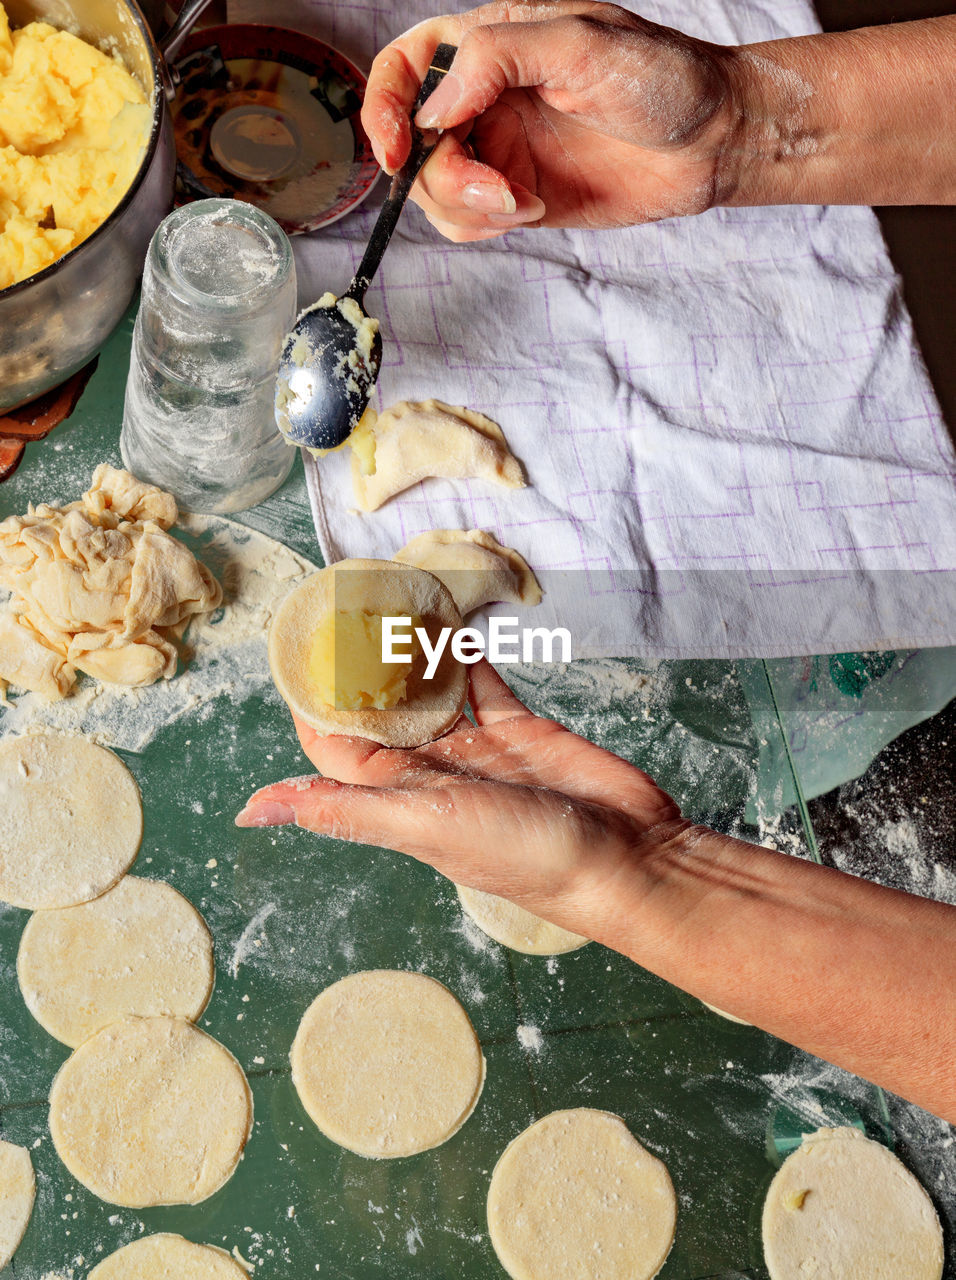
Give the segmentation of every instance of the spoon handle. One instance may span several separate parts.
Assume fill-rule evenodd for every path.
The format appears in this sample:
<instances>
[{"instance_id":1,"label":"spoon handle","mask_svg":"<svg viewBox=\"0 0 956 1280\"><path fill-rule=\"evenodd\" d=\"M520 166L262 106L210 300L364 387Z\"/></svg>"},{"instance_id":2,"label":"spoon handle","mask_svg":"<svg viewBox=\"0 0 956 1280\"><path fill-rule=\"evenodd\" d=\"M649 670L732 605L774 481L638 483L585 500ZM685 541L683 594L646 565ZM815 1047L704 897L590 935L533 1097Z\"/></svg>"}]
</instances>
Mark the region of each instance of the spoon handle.
<instances>
[{"instance_id":1,"label":"spoon handle","mask_svg":"<svg viewBox=\"0 0 956 1280\"><path fill-rule=\"evenodd\" d=\"M345 294L361 304L372 278L377 270L411 188L420 170L437 145L440 135L434 130L423 132L414 123L414 116L430 95L449 68L457 51L455 46L448 44L438 44L415 103L412 114L412 145L406 162L393 176L389 190L371 234L367 247L354 277Z\"/></svg>"}]
</instances>

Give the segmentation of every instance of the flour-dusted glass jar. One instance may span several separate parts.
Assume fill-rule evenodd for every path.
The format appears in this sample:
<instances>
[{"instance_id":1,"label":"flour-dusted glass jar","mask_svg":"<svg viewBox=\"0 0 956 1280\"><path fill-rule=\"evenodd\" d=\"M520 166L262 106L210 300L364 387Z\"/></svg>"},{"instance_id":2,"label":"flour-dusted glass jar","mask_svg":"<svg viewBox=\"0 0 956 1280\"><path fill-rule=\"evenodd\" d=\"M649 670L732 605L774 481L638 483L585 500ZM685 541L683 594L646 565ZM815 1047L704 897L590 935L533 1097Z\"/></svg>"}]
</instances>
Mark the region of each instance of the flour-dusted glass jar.
<instances>
[{"instance_id":1,"label":"flour-dusted glass jar","mask_svg":"<svg viewBox=\"0 0 956 1280\"><path fill-rule=\"evenodd\" d=\"M172 212L156 230L147 252L140 309L135 324L120 443L124 466L140 479L170 490L184 509L220 514L247 509L268 497L288 475L296 453L277 431L274 414L275 383L282 341L294 323L296 311L295 269L289 238L272 218L248 203L225 199L211 199L188 204Z\"/></svg>"}]
</instances>

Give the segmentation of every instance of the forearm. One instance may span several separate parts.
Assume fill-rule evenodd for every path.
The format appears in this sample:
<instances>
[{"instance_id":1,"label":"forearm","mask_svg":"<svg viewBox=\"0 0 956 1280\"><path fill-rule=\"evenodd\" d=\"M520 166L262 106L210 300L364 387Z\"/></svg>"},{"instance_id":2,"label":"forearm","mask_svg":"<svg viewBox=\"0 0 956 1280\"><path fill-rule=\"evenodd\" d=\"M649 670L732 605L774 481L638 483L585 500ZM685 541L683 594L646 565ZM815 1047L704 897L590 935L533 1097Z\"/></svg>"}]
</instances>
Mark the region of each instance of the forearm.
<instances>
[{"instance_id":1,"label":"forearm","mask_svg":"<svg viewBox=\"0 0 956 1280\"><path fill-rule=\"evenodd\" d=\"M683 989L825 1059L885 1086L950 1121L956 1121L956 1088L952 1068L956 1028L956 908L907 895L760 847L692 827L648 857L594 888L587 908L598 926L592 935Z\"/></svg>"},{"instance_id":2,"label":"forearm","mask_svg":"<svg viewBox=\"0 0 956 1280\"><path fill-rule=\"evenodd\" d=\"M871 204L956 204L956 16L755 44L728 52L727 62L734 117L719 163L718 203L737 206L800 203Z\"/></svg>"}]
</instances>

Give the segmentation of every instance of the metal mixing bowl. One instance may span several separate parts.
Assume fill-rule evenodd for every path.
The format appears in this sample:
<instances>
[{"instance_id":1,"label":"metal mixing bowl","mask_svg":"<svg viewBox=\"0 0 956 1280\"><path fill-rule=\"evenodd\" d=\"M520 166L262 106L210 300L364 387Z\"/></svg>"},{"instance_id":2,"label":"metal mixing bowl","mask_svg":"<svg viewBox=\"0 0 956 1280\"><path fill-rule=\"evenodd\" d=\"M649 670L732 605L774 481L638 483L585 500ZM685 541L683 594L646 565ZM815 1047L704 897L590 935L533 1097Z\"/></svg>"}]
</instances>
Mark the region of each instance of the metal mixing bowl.
<instances>
[{"instance_id":1,"label":"metal mixing bowl","mask_svg":"<svg viewBox=\"0 0 956 1280\"><path fill-rule=\"evenodd\" d=\"M93 357L124 313L136 290L151 234L172 206L175 163L172 129L166 99L166 75L162 55L136 0L3 0L12 24L17 27L38 19L69 30L102 49L117 53L142 85L154 111L149 141L133 184L107 219L85 240L48 267L25 280L0 291L0 410L12 408L59 384Z\"/></svg>"}]
</instances>

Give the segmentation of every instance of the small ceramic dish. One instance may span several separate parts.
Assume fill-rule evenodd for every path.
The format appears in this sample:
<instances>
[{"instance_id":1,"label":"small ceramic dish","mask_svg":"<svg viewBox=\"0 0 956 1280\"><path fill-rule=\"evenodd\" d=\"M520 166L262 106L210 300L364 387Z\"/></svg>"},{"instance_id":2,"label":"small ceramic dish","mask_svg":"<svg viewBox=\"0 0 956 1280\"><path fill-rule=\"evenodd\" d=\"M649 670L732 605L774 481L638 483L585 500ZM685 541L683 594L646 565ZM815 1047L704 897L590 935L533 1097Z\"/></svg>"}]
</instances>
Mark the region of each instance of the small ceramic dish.
<instances>
[{"instance_id":1,"label":"small ceramic dish","mask_svg":"<svg viewBox=\"0 0 956 1280\"><path fill-rule=\"evenodd\" d=\"M368 194L380 172L358 117L367 81L361 71L338 51L314 38L295 31L261 24L236 24L197 29L185 41L174 64L179 82L172 108L177 157L177 190L180 201L218 196L248 201L271 215L290 234L312 231L334 222L356 208Z\"/></svg>"}]
</instances>

